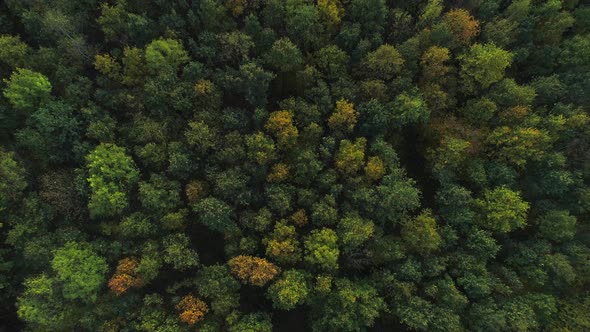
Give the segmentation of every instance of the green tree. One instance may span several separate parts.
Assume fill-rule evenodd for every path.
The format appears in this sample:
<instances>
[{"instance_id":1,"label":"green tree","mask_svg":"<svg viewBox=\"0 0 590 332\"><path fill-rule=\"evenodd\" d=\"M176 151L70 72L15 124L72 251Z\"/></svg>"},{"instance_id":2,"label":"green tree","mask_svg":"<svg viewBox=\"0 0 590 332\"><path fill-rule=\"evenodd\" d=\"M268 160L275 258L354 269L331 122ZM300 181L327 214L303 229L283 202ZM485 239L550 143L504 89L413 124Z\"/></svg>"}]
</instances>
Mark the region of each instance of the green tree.
<instances>
[{"instance_id":1,"label":"green tree","mask_svg":"<svg viewBox=\"0 0 590 332\"><path fill-rule=\"evenodd\" d=\"M414 181L405 177L402 170L399 169L392 173L385 175L378 186L373 189L359 189L354 192L354 200L362 210L371 215L373 220L379 225L387 222L392 223L397 223L404 219L407 213L419 207L420 205L420 192L416 187Z\"/></svg>"},{"instance_id":2,"label":"green tree","mask_svg":"<svg viewBox=\"0 0 590 332\"><path fill-rule=\"evenodd\" d=\"M178 70L179 66L187 62L189 59L188 55L179 41L172 39L156 39L146 46L145 57L147 68L154 74L159 74L160 72L173 71Z\"/></svg>"},{"instance_id":3,"label":"green tree","mask_svg":"<svg viewBox=\"0 0 590 332\"><path fill-rule=\"evenodd\" d=\"M231 31L233 32L224 33L218 36L218 40L220 51L219 57L221 61L228 63L241 63L241 62L249 59L250 50L254 45L252 38L248 35L238 31Z\"/></svg>"},{"instance_id":4,"label":"green tree","mask_svg":"<svg viewBox=\"0 0 590 332\"><path fill-rule=\"evenodd\" d=\"M236 224L232 217L233 211L229 205L223 201L213 197L207 197L194 204L193 211L198 214L198 218L199 222L217 232L232 232L236 230Z\"/></svg>"},{"instance_id":5,"label":"green tree","mask_svg":"<svg viewBox=\"0 0 590 332\"><path fill-rule=\"evenodd\" d=\"M254 62L249 62L240 66L239 71L226 82L226 86L227 86L240 94L252 105L256 107L263 106L266 104L268 96L267 97L268 90L271 80L275 78L276 75L271 72L264 71L264 69L259 66Z\"/></svg>"},{"instance_id":6,"label":"green tree","mask_svg":"<svg viewBox=\"0 0 590 332\"><path fill-rule=\"evenodd\" d=\"M338 261L339 251L337 242L338 238L337 234L332 230L328 228L323 228L314 230L306 237L304 241L305 252L304 261L322 270L333 271L338 269Z\"/></svg>"},{"instance_id":7,"label":"green tree","mask_svg":"<svg viewBox=\"0 0 590 332\"><path fill-rule=\"evenodd\" d=\"M575 236L576 230L576 217L569 214L569 211L557 210L551 210L541 217L539 225L539 231L545 238L559 242L571 240Z\"/></svg>"},{"instance_id":8,"label":"green tree","mask_svg":"<svg viewBox=\"0 0 590 332\"><path fill-rule=\"evenodd\" d=\"M399 51L392 45L385 44L382 45L374 51L367 54L362 63L364 69L369 77L386 80L391 80L395 75L399 74L405 61Z\"/></svg>"},{"instance_id":9,"label":"green tree","mask_svg":"<svg viewBox=\"0 0 590 332\"><path fill-rule=\"evenodd\" d=\"M171 181L160 175L154 174L150 177L150 182L139 182L139 198L143 206L148 209L160 213L172 211L180 204L180 184L176 181Z\"/></svg>"},{"instance_id":10,"label":"green tree","mask_svg":"<svg viewBox=\"0 0 590 332\"><path fill-rule=\"evenodd\" d=\"M432 215L432 211L426 210L415 218L405 223L402 227L401 233L402 237L409 249L420 254L426 255L438 249L442 242L442 238L438 232L435 218Z\"/></svg>"},{"instance_id":11,"label":"green tree","mask_svg":"<svg viewBox=\"0 0 590 332\"><path fill-rule=\"evenodd\" d=\"M59 290L54 279L42 274L38 276L29 278L24 281L24 291L17 301L17 311L19 318L36 328L50 330L72 329L76 324L77 315L73 311L77 308L68 307L58 295Z\"/></svg>"},{"instance_id":12,"label":"green tree","mask_svg":"<svg viewBox=\"0 0 590 332\"><path fill-rule=\"evenodd\" d=\"M269 236L262 241L266 243L266 255L271 259L281 264L293 264L299 262L301 259L301 251L300 244L297 238L297 233L295 227L287 224L286 220L283 220L276 223L273 232L269 234Z\"/></svg>"},{"instance_id":13,"label":"green tree","mask_svg":"<svg viewBox=\"0 0 590 332\"><path fill-rule=\"evenodd\" d=\"M430 114L430 112L425 102L420 94L419 95L415 89L408 92L404 92L396 97L392 106L392 121L391 125L400 127L405 125L418 124L427 122Z\"/></svg>"},{"instance_id":14,"label":"green tree","mask_svg":"<svg viewBox=\"0 0 590 332\"><path fill-rule=\"evenodd\" d=\"M329 45L322 48L314 54L314 57L316 65L321 72L325 74L327 78L331 79L335 79L343 77L347 74L349 58L348 54L335 45Z\"/></svg>"},{"instance_id":15,"label":"green tree","mask_svg":"<svg viewBox=\"0 0 590 332\"><path fill-rule=\"evenodd\" d=\"M376 34L381 34L385 28L388 16L388 8L385 0L352 0L346 10L347 18L351 21L360 25L360 29L364 38L372 37Z\"/></svg>"},{"instance_id":16,"label":"green tree","mask_svg":"<svg viewBox=\"0 0 590 332\"><path fill-rule=\"evenodd\" d=\"M342 245L345 250L352 250L360 246L372 237L373 237L375 230L374 222L361 218L358 214L351 213L344 216L339 222L337 226L337 233Z\"/></svg>"},{"instance_id":17,"label":"green tree","mask_svg":"<svg viewBox=\"0 0 590 332\"><path fill-rule=\"evenodd\" d=\"M481 220L482 226L493 231L501 233L507 233L525 227L527 220L527 213L529 209L529 204L521 199L520 194L506 187L500 187L495 189L486 191L482 199L477 199L475 203L479 209L481 214Z\"/></svg>"},{"instance_id":18,"label":"green tree","mask_svg":"<svg viewBox=\"0 0 590 332\"><path fill-rule=\"evenodd\" d=\"M186 140L189 146L193 147L202 154L206 153L210 149L216 146L218 139L217 134L214 128L212 128L202 121L193 121L188 123L189 128L185 132Z\"/></svg>"},{"instance_id":19,"label":"green tree","mask_svg":"<svg viewBox=\"0 0 590 332\"><path fill-rule=\"evenodd\" d=\"M511 53L495 46L492 44L475 44L470 47L468 52L457 57L461 63L461 69L460 74L462 78L464 87L468 91L474 91L475 87L487 88L492 84L500 80L504 77L505 69L510 66L513 57Z\"/></svg>"},{"instance_id":20,"label":"green tree","mask_svg":"<svg viewBox=\"0 0 590 332\"><path fill-rule=\"evenodd\" d=\"M4 81L7 85L3 92L3 94L14 108L18 111L32 112L38 107L42 105L49 100L52 86L47 77L40 73L32 71L28 69L19 68L11 74L10 79Z\"/></svg>"},{"instance_id":21,"label":"green tree","mask_svg":"<svg viewBox=\"0 0 590 332\"><path fill-rule=\"evenodd\" d=\"M296 41L304 50L308 50L317 47L324 32L324 27L321 23L321 19L320 12L317 6L303 2L293 1L287 2L285 17L285 25L290 39Z\"/></svg>"},{"instance_id":22,"label":"green tree","mask_svg":"<svg viewBox=\"0 0 590 332\"><path fill-rule=\"evenodd\" d=\"M119 42L123 44L130 40L136 40L145 37L146 32L149 31L149 19L144 15L139 15L128 10L127 5L127 1L122 1L113 6L103 2L100 7L100 11L101 13L97 20L98 23L107 41Z\"/></svg>"},{"instance_id":23,"label":"green tree","mask_svg":"<svg viewBox=\"0 0 590 332\"><path fill-rule=\"evenodd\" d=\"M314 318L312 328L315 331L359 331L364 330L373 325L375 320L385 308L385 304L382 297L379 296L377 290L368 283L364 281L360 281L354 282L347 279L337 279L335 282L335 291L331 292L326 297L321 297L313 304L314 310Z\"/></svg>"},{"instance_id":24,"label":"green tree","mask_svg":"<svg viewBox=\"0 0 590 332\"><path fill-rule=\"evenodd\" d=\"M132 158L127 155L124 148L108 143L103 143L98 146L86 157L88 173L88 181L92 192L88 206L92 217L110 217L121 213L128 205L128 192L138 180L139 176L139 172Z\"/></svg>"},{"instance_id":25,"label":"green tree","mask_svg":"<svg viewBox=\"0 0 590 332\"><path fill-rule=\"evenodd\" d=\"M71 300L77 299L83 302L95 302L100 288L105 285L106 278L105 275L108 269L105 259L99 256L91 249L86 247L82 244L72 242L68 242L66 245L56 250L51 265L56 274L56 279L62 283L62 293L64 298Z\"/></svg>"},{"instance_id":26,"label":"green tree","mask_svg":"<svg viewBox=\"0 0 590 332\"><path fill-rule=\"evenodd\" d=\"M198 254L193 249L189 248L189 238L184 234L179 233L170 235L163 238L163 252L164 250L163 258L164 262L173 265L174 269L182 271L191 268L198 266L199 262Z\"/></svg>"},{"instance_id":27,"label":"green tree","mask_svg":"<svg viewBox=\"0 0 590 332\"><path fill-rule=\"evenodd\" d=\"M16 155L12 152L7 152L0 148L0 213L12 207L12 205L19 202L24 190L28 186L25 177L25 171L19 163L14 159Z\"/></svg>"},{"instance_id":28,"label":"green tree","mask_svg":"<svg viewBox=\"0 0 590 332\"><path fill-rule=\"evenodd\" d=\"M197 274L198 288L198 293L202 296L211 300L210 305L213 312L219 315L227 315L234 309L239 308L239 292L240 286L239 282L232 277L227 266L223 265L204 266Z\"/></svg>"},{"instance_id":29,"label":"green tree","mask_svg":"<svg viewBox=\"0 0 590 332\"><path fill-rule=\"evenodd\" d=\"M20 130L16 133L16 137L20 146L32 152L41 163L51 162L56 163L75 160L79 151L82 137L82 125L80 120L76 115L74 107L63 102L48 102L46 105L42 106L32 113L28 121L29 125L27 128Z\"/></svg>"},{"instance_id":30,"label":"green tree","mask_svg":"<svg viewBox=\"0 0 590 332\"><path fill-rule=\"evenodd\" d=\"M273 328L272 323L269 316L265 314L261 313L253 313L244 315L237 321L229 327L229 332L271 332Z\"/></svg>"},{"instance_id":31,"label":"green tree","mask_svg":"<svg viewBox=\"0 0 590 332\"><path fill-rule=\"evenodd\" d=\"M443 8L443 4L441 4L441 0L429 0L422 10L419 19L419 26L426 26L431 24L441 15Z\"/></svg>"},{"instance_id":32,"label":"green tree","mask_svg":"<svg viewBox=\"0 0 590 332\"><path fill-rule=\"evenodd\" d=\"M25 61L30 50L28 45L21 41L19 36L1 35L0 38L0 62L3 63L12 68L21 67L25 64Z\"/></svg>"},{"instance_id":33,"label":"green tree","mask_svg":"<svg viewBox=\"0 0 590 332\"><path fill-rule=\"evenodd\" d=\"M300 50L287 38L281 38L274 42L271 48L265 57L266 62L275 69L284 72L294 71L300 68L303 63L303 57Z\"/></svg>"},{"instance_id":34,"label":"green tree","mask_svg":"<svg viewBox=\"0 0 590 332\"><path fill-rule=\"evenodd\" d=\"M342 140L338 151L335 157L335 164L336 168L340 170L343 174L348 175L353 175L359 171L363 166L365 157L365 153L366 139L361 137L356 139L354 143L349 140Z\"/></svg>"},{"instance_id":35,"label":"green tree","mask_svg":"<svg viewBox=\"0 0 590 332\"><path fill-rule=\"evenodd\" d=\"M544 153L544 149L551 140L546 131L529 127L513 129L507 126L501 126L493 130L486 139L486 143L490 144L493 148L491 155L515 165L520 168L524 167L529 160L534 160L540 158Z\"/></svg>"},{"instance_id":36,"label":"green tree","mask_svg":"<svg viewBox=\"0 0 590 332\"><path fill-rule=\"evenodd\" d=\"M309 291L304 272L297 270L289 270L282 273L281 277L270 286L267 291L267 295L273 302L273 307L282 310L292 310L298 305L300 305L304 303L308 297Z\"/></svg>"}]
</instances>

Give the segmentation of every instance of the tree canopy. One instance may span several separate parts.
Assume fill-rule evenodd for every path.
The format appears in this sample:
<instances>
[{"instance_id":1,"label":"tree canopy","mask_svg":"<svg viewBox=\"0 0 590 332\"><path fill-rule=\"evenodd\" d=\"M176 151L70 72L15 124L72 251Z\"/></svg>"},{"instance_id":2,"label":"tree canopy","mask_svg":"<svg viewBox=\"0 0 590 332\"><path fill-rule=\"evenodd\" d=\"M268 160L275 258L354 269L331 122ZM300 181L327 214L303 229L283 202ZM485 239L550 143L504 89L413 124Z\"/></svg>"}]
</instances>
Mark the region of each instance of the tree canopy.
<instances>
[{"instance_id":1,"label":"tree canopy","mask_svg":"<svg viewBox=\"0 0 590 332\"><path fill-rule=\"evenodd\" d=\"M577 0L397 0L84 0L0 0L0 331L202 332L490 331L511 332L590 330L590 4Z\"/></svg>"}]
</instances>

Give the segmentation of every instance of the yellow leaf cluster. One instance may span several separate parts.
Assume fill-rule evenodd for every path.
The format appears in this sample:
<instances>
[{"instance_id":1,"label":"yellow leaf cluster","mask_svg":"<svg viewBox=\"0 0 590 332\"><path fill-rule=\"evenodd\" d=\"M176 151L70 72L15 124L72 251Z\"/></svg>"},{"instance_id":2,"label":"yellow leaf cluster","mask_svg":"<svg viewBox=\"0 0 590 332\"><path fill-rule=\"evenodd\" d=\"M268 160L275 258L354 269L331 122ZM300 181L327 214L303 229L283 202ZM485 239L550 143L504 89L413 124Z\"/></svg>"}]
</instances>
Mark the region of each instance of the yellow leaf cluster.
<instances>
[{"instance_id":1,"label":"yellow leaf cluster","mask_svg":"<svg viewBox=\"0 0 590 332\"><path fill-rule=\"evenodd\" d=\"M328 124L332 130L339 131L348 132L352 131L356 123L357 123L358 113L354 108L354 105L346 99L342 99L336 102L336 109L329 119Z\"/></svg>"},{"instance_id":2,"label":"yellow leaf cluster","mask_svg":"<svg viewBox=\"0 0 590 332\"><path fill-rule=\"evenodd\" d=\"M304 209L299 209L292 215L291 215L290 219L293 223L294 224L299 227L302 227L308 223L308 218L306 213Z\"/></svg>"},{"instance_id":3,"label":"yellow leaf cluster","mask_svg":"<svg viewBox=\"0 0 590 332\"><path fill-rule=\"evenodd\" d=\"M95 60L94 65L96 70L97 70L102 74L113 80L120 80L120 74L121 66L111 55L107 54L101 55L99 54L95 56Z\"/></svg>"},{"instance_id":4,"label":"yellow leaf cluster","mask_svg":"<svg viewBox=\"0 0 590 332\"><path fill-rule=\"evenodd\" d=\"M284 110L279 110L281 111L276 111L270 114L269 119L264 127L271 132L277 137L279 145L288 147L293 146L296 142L297 138L299 134L297 127L294 126L293 121L293 116L292 112Z\"/></svg>"},{"instance_id":5,"label":"yellow leaf cluster","mask_svg":"<svg viewBox=\"0 0 590 332\"><path fill-rule=\"evenodd\" d=\"M199 80L195 85L194 87L195 91L198 95L205 95L210 93L214 91L214 85L211 81L207 80Z\"/></svg>"},{"instance_id":6,"label":"yellow leaf cluster","mask_svg":"<svg viewBox=\"0 0 590 332\"><path fill-rule=\"evenodd\" d=\"M384 175L385 171L385 167L383 162L379 157L375 156L370 158L369 159L365 167L365 173L369 180L373 181L377 181L378 180Z\"/></svg>"},{"instance_id":7,"label":"yellow leaf cluster","mask_svg":"<svg viewBox=\"0 0 590 332\"><path fill-rule=\"evenodd\" d=\"M273 166L271 172L267 177L267 181L270 182L280 182L284 181L288 178L289 174L289 166L283 163L278 163L274 165Z\"/></svg>"},{"instance_id":8,"label":"yellow leaf cluster","mask_svg":"<svg viewBox=\"0 0 590 332\"><path fill-rule=\"evenodd\" d=\"M328 22L328 26L331 28L336 28L340 24L342 16L345 13L339 0L317 0L317 5L324 19Z\"/></svg>"}]
</instances>

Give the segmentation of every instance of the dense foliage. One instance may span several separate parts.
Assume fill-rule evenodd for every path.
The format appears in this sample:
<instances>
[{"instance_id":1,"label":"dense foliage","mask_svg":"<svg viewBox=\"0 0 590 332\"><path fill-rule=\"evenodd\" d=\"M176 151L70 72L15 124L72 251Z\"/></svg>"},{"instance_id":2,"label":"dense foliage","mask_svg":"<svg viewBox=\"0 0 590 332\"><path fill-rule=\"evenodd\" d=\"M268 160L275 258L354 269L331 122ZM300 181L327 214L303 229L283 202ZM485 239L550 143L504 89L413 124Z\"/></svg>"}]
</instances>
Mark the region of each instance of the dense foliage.
<instances>
[{"instance_id":1,"label":"dense foliage","mask_svg":"<svg viewBox=\"0 0 590 332\"><path fill-rule=\"evenodd\" d=\"M3 0L0 9L0 331L219 331L242 332L289 331L590 331L590 7L580 0L93 0Z\"/></svg>"}]
</instances>

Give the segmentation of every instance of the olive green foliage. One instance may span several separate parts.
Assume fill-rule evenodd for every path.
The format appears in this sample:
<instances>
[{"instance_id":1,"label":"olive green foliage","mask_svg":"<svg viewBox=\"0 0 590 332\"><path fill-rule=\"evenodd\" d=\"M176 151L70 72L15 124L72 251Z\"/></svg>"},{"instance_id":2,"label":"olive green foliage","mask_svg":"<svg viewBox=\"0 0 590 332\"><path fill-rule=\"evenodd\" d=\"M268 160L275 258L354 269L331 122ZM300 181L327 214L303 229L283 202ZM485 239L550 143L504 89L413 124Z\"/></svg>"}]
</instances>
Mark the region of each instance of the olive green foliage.
<instances>
[{"instance_id":1,"label":"olive green foliage","mask_svg":"<svg viewBox=\"0 0 590 332\"><path fill-rule=\"evenodd\" d=\"M22 67L27 59L27 55L29 51L29 47L27 44L20 40L19 36L2 35L0 38L0 62L1 62L11 67Z\"/></svg>"},{"instance_id":2,"label":"olive green foliage","mask_svg":"<svg viewBox=\"0 0 590 332\"><path fill-rule=\"evenodd\" d=\"M432 216L431 211L425 211L415 218L403 225L401 232L402 238L406 243L409 249L418 253L422 253L427 254L437 249L441 244L442 240L437 230L436 221Z\"/></svg>"},{"instance_id":3,"label":"olive green foliage","mask_svg":"<svg viewBox=\"0 0 590 332\"><path fill-rule=\"evenodd\" d=\"M18 201L27 185L25 177L25 171L14 158L14 153L4 151L0 149L0 213L11 206L14 202Z\"/></svg>"},{"instance_id":4,"label":"olive green foliage","mask_svg":"<svg viewBox=\"0 0 590 332\"><path fill-rule=\"evenodd\" d=\"M363 64L367 71L372 77L387 80L391 79L400 72L405 61L397 49L393 45L384 44L374 51L368 54L365 58Z\"/></svg>"},{"instance_id":5,"label":"olive green foliage","mask_svg":"<svg viewBox=\"0 0 590 332\"><path fill-rule=\"evenodd\" d=\"M560 242L570 240L575 236L576 230L576 217L571 215L566 211L557 211L550 211L541 218L540 221L539 229L542 235L548 239Z\"/></svg>"},{"instance_id":6,"label":"olive green foliage","mask_svg":"<svg viewBox=\"0 0 590 332\"><path fill-rule=\"evenodd\" d=\"M335 281L335 291L330 293L327 297L319 297L314 305L318 311L314 312L318 319L313 326L314 331L330 330L331 331L355 331L362 330L371 325L384 307L384 302L382 298L378 296L376 289L365 283L352 282L346 279L340 279Z\"/></svg>"},{"instance_id":7,"label":"olive green foliage","mask_svg":"<svg viewBox=\"0 0 590 332\"><path fill-rule=\"evenodd\" d=\"M590 331L590 8L587 1L571 0L390 0L193 0L187 1L103 0L0 0L0 331L129 331L152 332L390 331L477 332Z\"/></svg>"}]
</instances>

